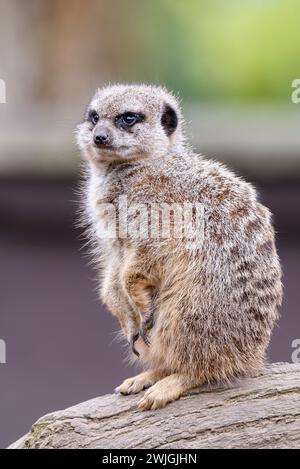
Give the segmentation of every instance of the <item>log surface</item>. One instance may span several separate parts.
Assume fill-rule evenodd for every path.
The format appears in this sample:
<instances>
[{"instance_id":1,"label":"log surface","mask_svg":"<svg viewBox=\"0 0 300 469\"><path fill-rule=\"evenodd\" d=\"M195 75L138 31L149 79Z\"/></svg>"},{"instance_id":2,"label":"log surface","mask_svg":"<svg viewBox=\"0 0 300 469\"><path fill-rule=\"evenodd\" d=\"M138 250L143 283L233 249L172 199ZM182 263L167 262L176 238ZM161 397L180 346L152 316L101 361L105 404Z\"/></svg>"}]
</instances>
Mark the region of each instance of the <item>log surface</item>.
<instances>
[{"instance_id":1,"label":"log surface","mask_svg":"<svg viewBox=\"0 0 300 469\"><path fill-rule=\"evenodd\" d=\"M277 363L268 366L255 377L240 380L227 388L212 388L204 387L194 390L186 396L160 410L142 412L138 410L136 405L141 395L133 396L105 395L76 405L65 410L54 412L43 417L36 422L29 433L9 447L13 449L28 448L36 449L41 448L100 448L111 449L140 448L153 449L178 448L182 449L205 448L300 448L300 364Z\"/></svg>"}]
</instances>

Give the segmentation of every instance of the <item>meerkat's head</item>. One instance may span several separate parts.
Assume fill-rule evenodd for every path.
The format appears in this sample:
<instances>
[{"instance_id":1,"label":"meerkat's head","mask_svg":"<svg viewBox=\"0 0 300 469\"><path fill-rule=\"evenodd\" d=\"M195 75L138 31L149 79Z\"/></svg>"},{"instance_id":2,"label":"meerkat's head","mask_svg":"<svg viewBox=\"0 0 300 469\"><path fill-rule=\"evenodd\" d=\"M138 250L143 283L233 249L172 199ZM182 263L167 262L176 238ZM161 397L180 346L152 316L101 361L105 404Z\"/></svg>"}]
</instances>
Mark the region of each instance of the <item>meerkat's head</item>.
<instances>
[{"instance_id":1,"label":"meerkat's head","mask_svg":"<svg viewBox=\"0 0 300 469\"><path fill-rule=\"evenodd\" d=\"M108 162L162 156L171 150L180 149L183 143L182 128L182 117L180 107L174 96L161 87L145 85L115 85L98 90L87 109L84 122L78 126L77 141L84 156L92 162Z\"/></svg>"}]
</instances>

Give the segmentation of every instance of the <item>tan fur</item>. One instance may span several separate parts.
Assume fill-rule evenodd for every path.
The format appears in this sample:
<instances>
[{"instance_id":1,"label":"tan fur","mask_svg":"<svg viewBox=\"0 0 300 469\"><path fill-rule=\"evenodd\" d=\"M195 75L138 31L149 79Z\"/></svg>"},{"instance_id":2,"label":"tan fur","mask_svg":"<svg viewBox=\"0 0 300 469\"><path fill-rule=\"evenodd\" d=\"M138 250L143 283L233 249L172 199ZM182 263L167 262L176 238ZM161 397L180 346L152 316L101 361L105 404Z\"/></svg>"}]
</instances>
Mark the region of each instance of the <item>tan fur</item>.
<instances>
[{"instance_id":1,"label":"tan fur","mask_svg":"<svg viewBox=\"0 0 300 469\"><path fill-rule=\"evenodd\" d=\"M182 117L178 101L164 89L145 85L117 85L98 90L90 105L100 116L97 124L109 129L113 138L114 150L101 150L93 145L94 127L87 121L78 127L78 143L87 162L87 177L83 192L85 209L84 219L93 248L93 255L100 272L101 298L118 319L129 342L134 345L140 356L140 361L148 371L123 383L118 390L123 393L138 392L151 385L140 402L140 409L156 409L179 397L190 388L212 381L227 381L237 376L249 374L262 365L282 298L281 271L275 247L270 212L258 202L255 189L217 162L210 161L194 153L185 142ZM106 202L117 205L117 198L126 194L129 206L136 203L157 204L200 203L203 207L204 238L196 241L191 249L186 249L186 239L173 237L136 239L129 236L101 240L96 229L112 215L103 212L101 203ZM116 128L115 117L127 111L143 112L146 120L137 124L128 132ZM160 119L167 103L178 115L178 127L168 136Z\"/></svg>"}]
</instances>

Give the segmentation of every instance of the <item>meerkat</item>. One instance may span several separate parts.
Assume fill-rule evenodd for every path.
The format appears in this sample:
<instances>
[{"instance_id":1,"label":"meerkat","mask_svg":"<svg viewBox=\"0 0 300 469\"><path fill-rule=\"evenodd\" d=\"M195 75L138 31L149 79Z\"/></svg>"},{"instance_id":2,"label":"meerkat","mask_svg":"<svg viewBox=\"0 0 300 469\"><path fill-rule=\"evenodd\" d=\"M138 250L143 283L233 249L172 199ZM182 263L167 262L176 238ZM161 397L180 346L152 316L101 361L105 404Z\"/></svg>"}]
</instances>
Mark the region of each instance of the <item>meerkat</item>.
<instances>
[{"instance_id":1,"label":"meerkat","mask_svg":"<svg viewBox=\"0 0 300 469\"><path fill-rule=\"evenodd\" d=\"M146 389L138 405L141 410L158 409L177 399L191 389L208 383L229 382L236 377L250 375L263 365L266 351L282 299L281 269L276 250L270 211L259 202L254 188L223 165L195 153L186 142L183 116L177 99L164 88L147 85L115 85L98 90L88 106L84 121L77 129L77 141L86 164L86 177L83 191L84 219L99 274L101 299L118 319L123 332L144 370L141 374L126 380L115 390L123 395L134 394ZM155 205L192 203L201 205L201 236L196 234L193 245L188 247L186 237L149 236L121 236L118 230L110 236L101 236L103 226L113 220L118 222L122 214L116 201L125 196L129 207L142 203L148 207ZM131 213L131 222L138 215ZM107 210L112 205L116 210Z\"/></svg>"}]
</instances>

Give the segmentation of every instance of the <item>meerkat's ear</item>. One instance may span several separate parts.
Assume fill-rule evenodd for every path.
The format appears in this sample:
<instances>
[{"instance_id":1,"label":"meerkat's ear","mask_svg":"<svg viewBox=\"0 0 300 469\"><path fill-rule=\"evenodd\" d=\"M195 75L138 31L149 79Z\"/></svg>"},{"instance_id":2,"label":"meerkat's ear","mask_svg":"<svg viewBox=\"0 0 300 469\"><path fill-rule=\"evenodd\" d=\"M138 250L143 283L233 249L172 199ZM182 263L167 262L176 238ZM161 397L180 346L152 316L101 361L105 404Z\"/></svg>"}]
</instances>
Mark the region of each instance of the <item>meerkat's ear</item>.
<instances>
[{"instance_id":1,"label":"meerkat's ear","mask_svg":"<svg viewBox=\"0 0 300 469\"><path fill-rule=\"evenodd\" d=\"M176 112L169 104L165 104L164 106L162 115L161 120L162 127L163 127L167 136L169 136L176 130L178 123L178 117Z\"/></svg>"}]
</instances>

